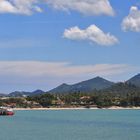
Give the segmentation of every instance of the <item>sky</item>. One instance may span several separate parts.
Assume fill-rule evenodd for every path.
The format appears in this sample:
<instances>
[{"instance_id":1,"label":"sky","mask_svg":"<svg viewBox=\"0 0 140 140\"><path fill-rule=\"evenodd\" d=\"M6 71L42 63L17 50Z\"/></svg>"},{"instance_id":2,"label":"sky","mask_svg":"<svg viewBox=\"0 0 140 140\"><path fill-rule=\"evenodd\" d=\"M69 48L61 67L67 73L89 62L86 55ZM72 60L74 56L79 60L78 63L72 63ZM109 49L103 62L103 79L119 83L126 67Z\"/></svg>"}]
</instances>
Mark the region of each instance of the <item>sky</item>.
<instances>
[{"instance_id":1,"label":"sky","mask_svg":"<svg viewBox=\"0 0 140 140\"><path fill-rule=\"evenodd\" d=\"M41 89L47 91L63 83L72 84L99 76L115 82L124 81L137 74L140 72L140 54L140 0L122 0L124 1L116 0L0 0L0 93L8 93L14 91L33 91L37 89Z\"/></svg>"}]
</instances>

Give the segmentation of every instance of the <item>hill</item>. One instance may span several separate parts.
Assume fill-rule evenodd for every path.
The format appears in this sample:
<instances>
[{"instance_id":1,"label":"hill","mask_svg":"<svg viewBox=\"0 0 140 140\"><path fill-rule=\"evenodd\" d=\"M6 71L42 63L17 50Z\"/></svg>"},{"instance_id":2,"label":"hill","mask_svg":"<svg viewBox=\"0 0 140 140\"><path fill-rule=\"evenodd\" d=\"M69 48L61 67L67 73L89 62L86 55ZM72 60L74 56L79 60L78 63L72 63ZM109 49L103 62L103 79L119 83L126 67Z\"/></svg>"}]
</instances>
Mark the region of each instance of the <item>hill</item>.
<instances>
[{"instance_id":1,"label":"hill","mask_svg":"<svg viewBox=\"0 0 140 140\"><path fill-rule=\"evenodd\" d=\"M36 90L32 92L18 91L16 91L9 94L8 96L13 97L18 97L31 96L42 94L46 93L45 92L41 90Z\"/></svg>"},{"instance_id":2,"label":"hill","mask_svg":"<svg viewBox=\"0 0 140 140\"><path fill-rule=\"evenodd\" d=\"M140 74L138 74L128 80L127 83L130 83L136 86L140 87Z\"/></svg>"},{"instance_id":3,"label":"hill","mask_svg":"<svg viewBox=\"0 0 140 140\"><path fill-rule=\"evenodd\" d=\"M114 85L114 83L100 77L96 77L94 78L89 80L83 81L79 83L73 84L74 85L63 84L49 91L49 93L58 94L62 93L66 93L81 92L90 92L96 89L97 90L99 90L107 88L113 85Z\"/></svg>"},{"instance_id":4,"label":"hill","mask_svg":"<svg viewBox=\"0 0 140 140\"><path fill-rule=\"evenodd\" d=\"M140 87L138 87L130 83L126 83L128 82L124 83L117 83L106 89L100 91L98 94L103 93L101 94L105 94L109 96L115 96L118 97L116 96L126 97L131 95L132 96L136 95L140 95Z\"/></svg>"}]
</instances>

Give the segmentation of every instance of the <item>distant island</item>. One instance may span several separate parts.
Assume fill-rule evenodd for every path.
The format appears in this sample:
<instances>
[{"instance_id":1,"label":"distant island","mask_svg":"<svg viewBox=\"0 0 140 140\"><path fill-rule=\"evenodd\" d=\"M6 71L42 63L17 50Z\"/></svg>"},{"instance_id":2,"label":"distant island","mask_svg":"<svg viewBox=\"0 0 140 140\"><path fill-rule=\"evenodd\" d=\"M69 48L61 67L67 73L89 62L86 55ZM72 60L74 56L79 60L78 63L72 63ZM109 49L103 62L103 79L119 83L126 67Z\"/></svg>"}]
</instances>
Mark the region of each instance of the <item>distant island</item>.
<instances>
[{"instance_id":1,"label":"distant island","mask_svg":"<svg viewBox=\"0 0 140 140\"><path fill-rule=\"evenodd\" d=\"M78 83L77 83L73 85L63 84L51 90L46 92L41 90L37 90L33 92L16 91L9 94L8 95L4 94L0 94L0 106L3 106L15 108L102 108L121 107L127 108L130 107L140 107L140 74L138 74L125 82L115 83L107 80L101 77L96 77L92 79Z\"/></svg>"}]
</instances>

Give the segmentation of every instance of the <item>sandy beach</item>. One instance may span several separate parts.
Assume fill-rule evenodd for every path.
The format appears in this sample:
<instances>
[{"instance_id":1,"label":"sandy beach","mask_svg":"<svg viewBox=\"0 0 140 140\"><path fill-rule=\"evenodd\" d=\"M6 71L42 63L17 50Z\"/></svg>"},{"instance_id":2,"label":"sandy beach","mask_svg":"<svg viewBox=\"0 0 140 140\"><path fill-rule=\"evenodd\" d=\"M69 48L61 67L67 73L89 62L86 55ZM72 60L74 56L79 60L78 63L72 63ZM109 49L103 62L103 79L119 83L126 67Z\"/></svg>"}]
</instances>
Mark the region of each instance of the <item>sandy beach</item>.
<instances>
[{"instance_id":1,"label":"sandy beach","mask_svg":"<svg viewBox=\"0 0 140 140\"><path fill-rule=\"evenodd\" d=\"M27 110L78 110L87 109L85 108L81 108L83 107L79 108L13 108L13 110L18 110L16 111L20 110L18 111ZM94 108L97 109L99 108Z\"/></svg>"},{"instance_id":2,"label":"sandy beach","mask_svg":"<svg viewBox=\"0 0 140 140\"><path fill-rule=\"evenodd\" d=\"M17 111L21 111L24 110L22 111L27 110L84 110L88 108L80 107L76 107L78 108L13 108L13 110ZM111 110L132 110L132 109L136 110L140 110L140 107L124 107L126 108L122 107L112 106L113 107L105 108L101 108L93 107L95 108L90 108L88 109L94 110L101 109L106 110L104 109Z\"/></svg>"}]
</instances>

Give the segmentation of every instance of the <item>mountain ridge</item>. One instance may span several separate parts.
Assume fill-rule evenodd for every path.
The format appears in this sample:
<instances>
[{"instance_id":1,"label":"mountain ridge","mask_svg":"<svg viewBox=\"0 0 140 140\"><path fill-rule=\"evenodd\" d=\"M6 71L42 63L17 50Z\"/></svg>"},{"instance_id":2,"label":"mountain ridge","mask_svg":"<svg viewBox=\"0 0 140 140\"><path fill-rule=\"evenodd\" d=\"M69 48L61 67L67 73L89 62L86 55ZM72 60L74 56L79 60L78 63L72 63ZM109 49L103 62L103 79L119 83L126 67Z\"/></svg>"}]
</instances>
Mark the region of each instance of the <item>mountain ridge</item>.
<instances>
[{"instance_id":1,"label":"mountain ridge","mask_svg":"<svg viewBox=\"0 0 140 140\"><path fill-rule=\"evenodd\" d=\"M6 94L1 94L0 96L3 97L3 96L8 97L6 96L13 97L18 97L31 96L43 94L48 93L52 94L71 93L78 92L89 93L95 90L101 90L103 91L107 89L112 88L114 90L118 90L123 84L116 83L105 79L101 77L97 76L97 77L87 80L82 81L74 84L68 84L64 83L59 86L56 86L58 87L52 89L52 90L46 92L39 89L36 90L32 92L20 91L10 92L12 93ZM140 74L138 74L129 79L125 82L120 82L125 84L125 83L133 85L137 87L140 87ZM118 87L112 87L110 86L114 86L113 85Z\"/></svg>"},{"instance_id":2,"label":"mountain ridge","mask_svg":"<svg viewBox=\"0 0 140 140\"><path fill-rule=\"evenodd\" d=\"M140 73L134 76L125 82L130 83L134 85L140 87Z\"/></svg>"},{"instance_id":3,"label":"mountain ridge","mask_svg":"<svg viewBox=\"0 0 140 140\"><path fill-rule=\"evenodd\" d=\"M8 96L13 97L18 97L31 96L42 94L46 93L44 92L46 91L38 90L40 89L36 90L32 92L19 91L15 91L8 94Z\"/></svg>"},{"instance_id":4,"label":"mountain ridge","mask_svg":"<svg viewBox=\"0 0 140 140\"><path fill-rule=\"evenodd\" d=\"M95 90L99 90L110 87L112 85L116 83L107 80L101 77L97 76L97 77L87 80L71 85L65 84L63 84L47 92L54 94L64 93L69 92L69 93L74 92L79 92L77 91L84 92L92 92L90 91L97 89Z\"/></svg>"}]
</instances>

